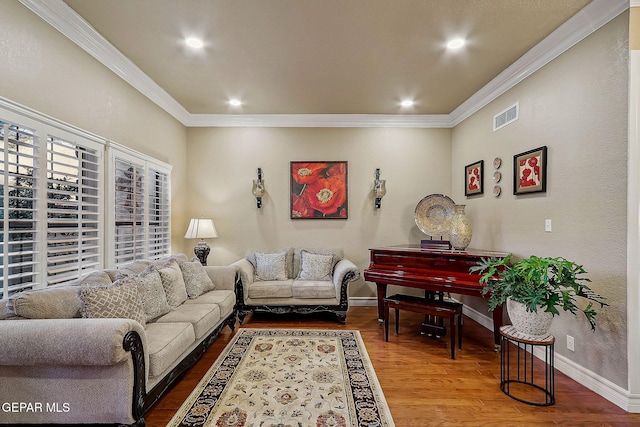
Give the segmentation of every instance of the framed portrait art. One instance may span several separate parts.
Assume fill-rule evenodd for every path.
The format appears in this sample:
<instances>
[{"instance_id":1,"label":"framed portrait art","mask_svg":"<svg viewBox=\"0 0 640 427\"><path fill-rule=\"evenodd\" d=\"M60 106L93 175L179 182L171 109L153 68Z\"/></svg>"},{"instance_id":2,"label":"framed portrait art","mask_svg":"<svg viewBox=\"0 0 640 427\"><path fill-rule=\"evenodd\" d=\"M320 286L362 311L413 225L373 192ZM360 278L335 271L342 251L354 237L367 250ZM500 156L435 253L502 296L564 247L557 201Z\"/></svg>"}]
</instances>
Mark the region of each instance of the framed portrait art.
<instances>
[{"instance_id":1,"label":"framed portrait art","mask_svg":"<svg viewBox=\"0 0 640 427\"><path fill-rule=\"evenodd\" d=\"M290 161L290 203L291 219L346 219L348 215L347 180L347 161Z\"/></svg>"},{"instance_id":2,"label":"framed portrait art","mask_svg":"<svg viewBox=\"0 0 640 427\"><path fill-rule=\"evenodd\" d=\"M514 155L514 195L542 192L546 192L546 187L547 147L543 146L529 151Z\"/></svg>"},{"instance_id":3,"label":"framed portrait art","mask_svg":"<svg viewBox=\"0 0 640 427\"><path fill-rule=\"evenodd\" d=\"M479 161L465 166L465 195L467 197L479 194L483 194L483 178L484 160Z\"/></svg>"}]
</instances>

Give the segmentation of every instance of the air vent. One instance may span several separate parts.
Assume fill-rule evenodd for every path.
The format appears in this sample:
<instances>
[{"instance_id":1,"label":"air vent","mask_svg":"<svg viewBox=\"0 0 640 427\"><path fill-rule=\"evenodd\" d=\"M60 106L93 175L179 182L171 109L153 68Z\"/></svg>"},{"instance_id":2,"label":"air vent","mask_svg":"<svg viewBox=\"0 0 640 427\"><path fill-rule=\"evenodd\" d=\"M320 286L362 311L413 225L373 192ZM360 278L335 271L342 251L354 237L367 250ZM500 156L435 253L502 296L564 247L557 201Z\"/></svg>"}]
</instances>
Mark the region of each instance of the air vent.
<instances>
[{"instance_id":1,"label":"air vent","mask_svg":"<svg viewBox=\"0 0 640 427\"><path fill-rule=\"evenodd\" d=\"M505 110L494 116L493 125L493 131L500 129L517 120L518 120L519 110L519 103L516 103Z\"/></svg>"}]
</instances>

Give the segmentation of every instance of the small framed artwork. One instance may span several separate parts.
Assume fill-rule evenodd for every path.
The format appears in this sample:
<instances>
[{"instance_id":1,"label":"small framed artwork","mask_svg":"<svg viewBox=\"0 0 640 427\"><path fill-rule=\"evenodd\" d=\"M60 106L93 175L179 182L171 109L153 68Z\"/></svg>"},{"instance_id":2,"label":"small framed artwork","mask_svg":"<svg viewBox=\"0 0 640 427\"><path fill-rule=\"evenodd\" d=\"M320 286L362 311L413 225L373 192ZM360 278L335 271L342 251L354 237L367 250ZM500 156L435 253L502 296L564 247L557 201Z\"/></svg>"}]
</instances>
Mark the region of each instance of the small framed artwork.
<instances>
[{"instance_id":1,"label":"small framed artwork","mask_svg":"<svg viewBox=\"0 0 640 427\"><path fill-rule=\"evenodd\" d=\"M483 178L484 160L479 161L465 166L465 195L467 197L479 194L483 194Z\"/></svg>"},{"instance_id":2,"label":"small framed artwork","mask_svg":"<svg viewBox=\"0 0 640 427\"><path fill-rule=\"evenodd\" d=\"M347 179L347 161L290 161L290 205L291 219L348 219Z\"/></svg>"},{"instance_id":3,"label":"small framed artwork","mask_svg":"<svg viewBox=\"0 0 640 427\"><path fill-rule=\"evenodd\" d=\"M546 185L547 151L547 147L543 146L529 151L514 155L514 195L542 192L546 192Z\"/></svg>"}]
</instances>

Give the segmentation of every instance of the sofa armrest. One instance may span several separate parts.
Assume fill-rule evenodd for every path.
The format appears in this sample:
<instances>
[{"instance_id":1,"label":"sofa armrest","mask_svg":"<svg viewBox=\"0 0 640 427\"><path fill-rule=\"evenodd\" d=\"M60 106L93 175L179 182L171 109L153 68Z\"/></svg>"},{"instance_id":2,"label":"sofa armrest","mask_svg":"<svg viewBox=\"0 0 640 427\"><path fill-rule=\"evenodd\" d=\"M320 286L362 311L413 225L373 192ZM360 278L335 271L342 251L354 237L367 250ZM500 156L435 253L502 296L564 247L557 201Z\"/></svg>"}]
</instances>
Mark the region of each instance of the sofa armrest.
<instances>
[{"instance_id":1,"label":"sofa armrest","mask_svg":"<svg viewBox=\"0 0 640 427\"><path fill-rule=\"evenodd\" d=\"M245 289L246 290L249 285L253 283L254 279L254 269L253 265L247 260L243 258L243 259L237 261L231 264L231 266L235 266L238 270L239 275L242 283Z\"/></svg>"},{"instance_id":2,"label":"sofa armrest","mask_svg":"<svg viewBox=\"0 0 640 427\"><path fill-rule=\"evenodd\" d=\"M215 285L216 289L233 290L235 285L235 280L238 268L232 265L233 266L204 266L205 270L212 281Z\"/></svg>"},{"instance_id":3,"label":"sofa armrest","mask_svg":"<svg viewBox=\"0 0 640 427\"><path fill-rule=\"evenodd\" d=\"M345 286L348 282L356 280L359 278L359 271L354 263L347 259L341 259L336 265L334 269L333 280L334 285L338 288L342 286Z\"/></svg>"},{"instance_id":4,"label":"sofa armrest","mask_svg":"<svg viewBox=\"0 0 640 427\"><path fill-rule=\"evenodd\" d=\"M48 319L4 320L0 321L0 365L19 366L59 365L70 366L103 366L114 365L131 358L131 353L123 348L123 340L130 331L137 332L142 341L143 348L146 347L146 335L144 329L138 322L128 319L85 319L75 318L73 319ZM149 356L145 352L145 360ZM144 366L148 366L147 359Z\"/></svg>"}]
</instances>

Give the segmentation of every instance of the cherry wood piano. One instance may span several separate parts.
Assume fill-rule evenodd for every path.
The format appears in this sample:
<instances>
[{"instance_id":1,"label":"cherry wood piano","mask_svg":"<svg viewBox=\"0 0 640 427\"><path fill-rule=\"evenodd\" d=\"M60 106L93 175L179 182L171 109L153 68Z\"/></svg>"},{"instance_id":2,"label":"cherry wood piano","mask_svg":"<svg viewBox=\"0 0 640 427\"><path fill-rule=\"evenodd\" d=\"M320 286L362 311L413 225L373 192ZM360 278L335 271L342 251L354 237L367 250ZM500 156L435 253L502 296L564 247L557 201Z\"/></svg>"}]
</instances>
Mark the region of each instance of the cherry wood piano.
<instances>
[{"instance_id":1,"label":"cherry wood piano","mask_svg":"<svg viewBox=\"0 0 640 427\"><path fill-rule=\"evenodd\" d=\"M507 253L473 249L463 251L434 248L425 248L418 245L404 245L370 249L370 265L364 272L365 280L377 283L378 318L381 322L383 318L383 300L386 296L387 285L402 286L421 289L434 292L444 292L481 297L482 286L479 282L480 275L476 273L470 273L469 268L476 265L481 259L494 257L501 258L507 257ZM503 322L503 311L500 307L493 311L494 337L494 343L499 349L500 339L499 329Z\"/></svg>"}]
</instances>

